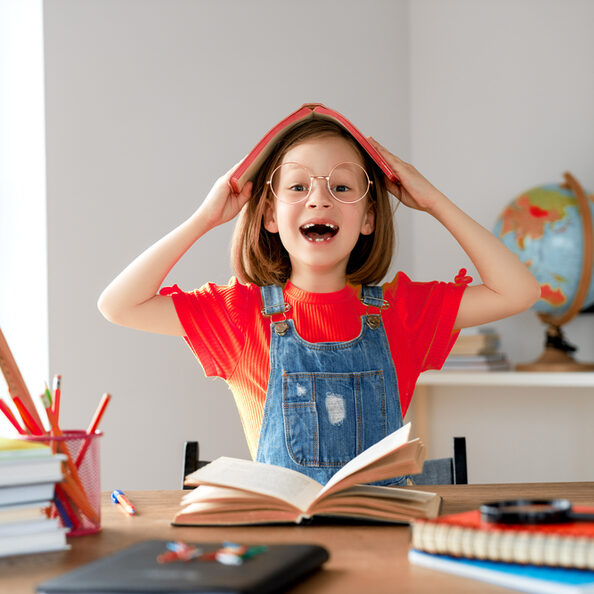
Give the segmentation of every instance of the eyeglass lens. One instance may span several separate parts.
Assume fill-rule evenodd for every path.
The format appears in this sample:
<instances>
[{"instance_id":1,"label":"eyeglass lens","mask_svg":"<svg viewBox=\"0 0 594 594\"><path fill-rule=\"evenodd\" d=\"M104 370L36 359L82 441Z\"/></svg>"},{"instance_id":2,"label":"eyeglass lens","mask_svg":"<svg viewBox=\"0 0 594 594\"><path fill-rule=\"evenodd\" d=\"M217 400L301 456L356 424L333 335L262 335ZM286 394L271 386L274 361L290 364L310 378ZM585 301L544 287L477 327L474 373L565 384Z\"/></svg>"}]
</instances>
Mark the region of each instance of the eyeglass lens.
<instances>
[{"instance_id":1,"label":"eyeglass lens","mask_svg":"<svg viewBox=\"0 0 594 594\"><path fill-rule=\"evenodd\" d=\"M288 203L297 203L307 198L311 190L316 178L312 178L312 173L304 166L296 163L288 162L278 167L273 173L270 180L270 185L275 196L281 201ZM335 199L341 202L348 203L356 202L363 198L369 189L369 179L363 167L356 163L346 162L338 165L332 170L328 178L328 188ZM326 179L319 179L320 182L326 185Z\"/></svg>"}]
</instances>

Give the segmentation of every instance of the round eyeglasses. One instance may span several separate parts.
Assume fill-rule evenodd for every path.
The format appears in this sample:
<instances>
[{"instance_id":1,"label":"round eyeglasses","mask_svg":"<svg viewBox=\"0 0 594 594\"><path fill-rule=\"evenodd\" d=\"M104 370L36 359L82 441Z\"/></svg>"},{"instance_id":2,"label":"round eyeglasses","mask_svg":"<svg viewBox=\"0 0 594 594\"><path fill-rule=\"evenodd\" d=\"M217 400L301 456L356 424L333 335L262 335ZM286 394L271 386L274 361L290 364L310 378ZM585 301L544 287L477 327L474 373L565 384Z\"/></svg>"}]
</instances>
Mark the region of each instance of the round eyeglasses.
<instances>
[{"instance_id":1,"label":"round eyeglasses","mask_svg":"<svg viewBox=\"0 0 594 594\"><path fill-rule=\"evenodd\" d=\"M328 190L334 199L342 203L355 203L363 199L367 194L372 183L365 169L359 164L352 162L343 162L336 165L327 176L314 176L308 168L296 162L287 162L277 167L273 172L270 178L266 183L270 186L272 192L279 201L290 204L294 204L304 201L311 193L313 186L313 180L325 180Z\"/></svg>"}]
</instances>

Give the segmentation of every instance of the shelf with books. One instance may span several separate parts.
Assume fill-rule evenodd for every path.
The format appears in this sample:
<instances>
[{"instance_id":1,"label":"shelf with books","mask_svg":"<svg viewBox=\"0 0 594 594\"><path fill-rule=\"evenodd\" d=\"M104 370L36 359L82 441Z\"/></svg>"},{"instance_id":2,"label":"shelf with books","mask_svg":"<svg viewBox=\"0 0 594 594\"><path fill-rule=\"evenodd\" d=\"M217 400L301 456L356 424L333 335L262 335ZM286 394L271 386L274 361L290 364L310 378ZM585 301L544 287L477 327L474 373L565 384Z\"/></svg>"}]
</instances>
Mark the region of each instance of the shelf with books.
<instances>
[{"instance_id":1,"label":"shelf with books","mask_svg":"<svg viewBox=\"0 0 594 594\"><path fill-rule=\"evenodd\" d=\"M594 372L526 372L504 371L428 371L421 374L416 385L423 386L491 386L495 387L506 386L537 387L590 388L594 387Z\"/></svg>"}]
</instances>

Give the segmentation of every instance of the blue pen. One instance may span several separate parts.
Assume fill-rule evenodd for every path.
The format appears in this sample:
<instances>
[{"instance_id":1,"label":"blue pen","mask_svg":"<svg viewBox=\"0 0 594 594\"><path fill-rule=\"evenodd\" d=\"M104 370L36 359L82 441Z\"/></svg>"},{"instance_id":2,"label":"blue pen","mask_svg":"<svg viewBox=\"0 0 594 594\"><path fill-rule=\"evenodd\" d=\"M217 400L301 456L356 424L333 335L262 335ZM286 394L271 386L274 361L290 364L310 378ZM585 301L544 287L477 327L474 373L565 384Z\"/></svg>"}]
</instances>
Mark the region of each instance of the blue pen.
<instances>
[{"instance_id":1,"label":"blue pen","mask_svg":"<svg viewBox=\"0 0 594 594\"><path fill-rule=\"evenodd\" d=\"M112 502L120 505L122 509L130 515L135 515L136 511L134 507L121 490L116 489L112 492L111 497Z\"/></svg>"}]
</instances>

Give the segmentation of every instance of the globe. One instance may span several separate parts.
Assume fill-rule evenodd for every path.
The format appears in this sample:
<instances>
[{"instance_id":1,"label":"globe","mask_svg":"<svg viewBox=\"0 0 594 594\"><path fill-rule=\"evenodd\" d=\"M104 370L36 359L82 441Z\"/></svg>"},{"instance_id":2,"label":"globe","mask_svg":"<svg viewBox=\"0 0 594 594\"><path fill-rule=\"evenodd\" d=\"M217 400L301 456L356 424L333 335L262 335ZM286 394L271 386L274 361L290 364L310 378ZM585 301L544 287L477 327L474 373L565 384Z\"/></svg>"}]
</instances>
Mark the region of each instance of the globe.
<instances>
[{"instance_id":1,"label":"globe","mask_svg":"<svg viewBox=\"0 0 594 594\"><path fill-rule=\"evenodd\" d=\"M549 324L561 338L559 344L568 346L567 351L576 350L565 342L560 333L560 328L577 314L580 310L594 305L594 279L592 273L592 221L594 217L594 204L571 174L565 173L565 183L554 183L538 186L524 192L508 204L497 220L493 232L531 271L541 285L541 297L533 307L543 321ZM547 346L554 346L553 342L548 341Z\"/></svg>"}]
</instances>

